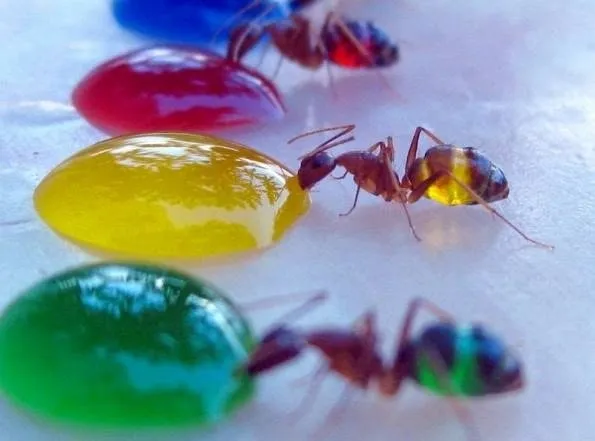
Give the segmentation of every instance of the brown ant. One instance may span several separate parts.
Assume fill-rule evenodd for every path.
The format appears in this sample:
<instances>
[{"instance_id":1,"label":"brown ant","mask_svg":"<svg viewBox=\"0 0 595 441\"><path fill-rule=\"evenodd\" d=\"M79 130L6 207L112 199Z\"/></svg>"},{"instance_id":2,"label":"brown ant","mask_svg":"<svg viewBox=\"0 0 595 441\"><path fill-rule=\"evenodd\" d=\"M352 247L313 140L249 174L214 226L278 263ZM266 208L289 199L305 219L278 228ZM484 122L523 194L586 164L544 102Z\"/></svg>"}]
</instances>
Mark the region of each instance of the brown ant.
<instances>
[{"instance_id":1,"label":"brown ant","mask_svg":"<svg viewBox=\"0 0 595 441\"><path fill-rule=\"evenodd\" d=\"M309 153L299 158L301 162L298 172L298 179L302 189L309 189L326 177L338 166L344 167L346 171L343 175L334 179L343 179L350 173L358 186L352 208L341 216L349 215L356 207L360 191L362 189L389 202L394 201L401 204L405 212L411 232L417 240L421 240L414 227L406 204L416 203L422 196L444 205L481 205L491 213L506 223L526 240L539 246L553 249L553 246L539 242L530 237L488 204L508 198L509 192L508 182L502 170L480 151L472 147L458 147L444 142L430 131L422 127L416 127L408 152L402 181L393 165L395 152L392 136L387 137L386 142L380 141L363 151L352 151L333 157L325 151L354 140L354 136L345 137L356 128L351 124L306 132L291 139L287 143L292 143L298 139L318 133L340 130L340 132L321 144ZM435 144L426 151L424 157L416 157L421 133L426 134Z\"/></svg>"},{"instance_id":2,"label":"brown ant","mask_svg":"<svg viewBox=\"0 0 595 441\"><path fill-rule=\"evenodd\" d=\"M346 68L360 68L371 69L391 66L399 61L399 48L390 39L371 22L347 20L332 12L327 13L320 30L315 30L311 20L297 12L290 15L288 19L261 25L253 22L236 26L230 33L230 42L227 48L227 58L238 63L268 34L271 38L272 43L280 53L281 57L273 78L278 74L283 59L288 59L309 70L317 70L326 63L331 81L330 63ZM302 8L316 2L302 2ZM385 81L380 72L375 72Z\"/></svg>"},{"instance_id":3,"label":"brown ant","mask_svg":"<svg viewBox=\"0 0 595 441\"><path fill-rule=\"evenodd\" d=\"M475 323L464 325L455 322L452 316L433 303L423 298L416 298L410 302L397 341L397 346L392 361L387 363L383 360L377 346L378 338L375 313L369 312L365 313L352 329L329 327L302 332L290 328L284 324L273 326L263 337L247 361L238 371L253 377L258 376L295 359L309 347L318 350L325 360L324 366L318 371L309 393L304 398L313 398L312 393L318 390L324 374L333 372L346 380L348 385L358 390L366 390L375 385L382 396L391 397L397 395L406 379L412 380L427 390L450 399L456 413L468 432L469 438L479 439L468 414L453 398L478 397L492 396L521 390L525 384L522 364L509 346L481 325ZM413 338L412 331L414 320L423 308L438 317L438 321L426 326L417 337ZM297 310L303 314L315 302L323 300L318 293Z\"/></svg>"}]
</instances>

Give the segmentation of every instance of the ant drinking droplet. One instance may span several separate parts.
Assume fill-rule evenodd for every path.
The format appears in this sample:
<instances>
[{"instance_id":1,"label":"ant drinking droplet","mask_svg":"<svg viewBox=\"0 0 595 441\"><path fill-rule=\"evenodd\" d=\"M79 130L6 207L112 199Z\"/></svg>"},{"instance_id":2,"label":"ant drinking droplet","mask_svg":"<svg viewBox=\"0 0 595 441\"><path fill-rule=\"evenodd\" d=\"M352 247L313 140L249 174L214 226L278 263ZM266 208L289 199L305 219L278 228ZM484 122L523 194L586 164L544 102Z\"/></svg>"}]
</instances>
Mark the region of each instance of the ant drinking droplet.
<instances>
[{"instance_id":1,"label":"ant drinking droplet","mask_svg":"<svg viewBox=\"0 0 595 441\"><path fill-rule=\"evenodd\" d=\"M326 63L331 82L330 63L346 68L355 69L371 69L389 67L397 63L400 55L398 47L379 29L371 22L344 19L333 12L325 12L320 30L313 23L313 18L302 14L301 11L314 5L319 4L319 0L291 2L288 6L293 13L286 20L276 21L264 25L253 22L236 26L230 33L230 42L227 49L227 58L239 62L268 34L281 56L279 63L273 77L278 74L283 59L288 59L307 69L317 70ZM272 4L268 10L279 6L278 2ZM376 72L389 87L390 86L378 71Z\"/></svg>"},{"instance_id":2,"label":"ant drinking droplet","mask_svg":"<svg viewBox=\"0 0 595 441\"><path fill-rule=\"evenodd\" d=\"M254 377L264 373L296 358L309 347L319 350L325 362L305 399L312 398L311 394L318 390L324 374L332 372L342 377L351 389L367 390L375 384L381 395L389 397L397 395L406 379L412 380L425 389L449 399L457 416L466 428L470 439L479 439L468 413L453 398L492 396L521 390L525 384L522 364L510 347L499 338L478 324L463 325L455 322L452 316L428 300L417 298L410 302L403 322L393 360L386 364L377 347L378 336L376 326L376 315L372 312L367 312L351 330L329 327L303 332L292 329L284 324L273 326L269 332L265 333L259 344L239 371ZM439 318L437 322L427 325L416 338L412 336L413 321L423 308ZM298 309L302 314L308 307L308 303L319 302L321 298L314 298Z\"/></svg>"},{"instance_id":3,"label":"ant drinking droplet","mask_svg":"<svg viewBox=\"0 0 595 441\"><path fill-rule=\"evenodd\" d=\"M394 156L394 145L392 136L387 137L386 142L378 142L365 151L352 151L333 157L328 154L327 150L354 140L354 136L346 136L355 129L355 125L351 124L306 132L291 139L288 143L316 133L340 130L340 132L321 144L309 153L299 158L301 162L298 172L298 179L302 189L309 189L326 177L338 166L344 167L346 171L343 175L334 179L342 179L351 174L357 187L354 203L350 210L341 216L349 215L356 207L360 191L362 189L389 202L394 201L401 204L407 217L410 229L417 240L421 240L414 227L406 205L417 202L422 196L444 205L480 205L502 220L528 241L539 246L553 249L553 246L539 242L529 237L489 204L507 198L509 194L508 182L502 170L481 152L473 147L459 147L445 143L430 131L422 127L416 127L408 152L402 181L393 166ZM436 144L426 151L424 157L417 157L419 138L423 132Z\"/></svg>"}]
</instances>

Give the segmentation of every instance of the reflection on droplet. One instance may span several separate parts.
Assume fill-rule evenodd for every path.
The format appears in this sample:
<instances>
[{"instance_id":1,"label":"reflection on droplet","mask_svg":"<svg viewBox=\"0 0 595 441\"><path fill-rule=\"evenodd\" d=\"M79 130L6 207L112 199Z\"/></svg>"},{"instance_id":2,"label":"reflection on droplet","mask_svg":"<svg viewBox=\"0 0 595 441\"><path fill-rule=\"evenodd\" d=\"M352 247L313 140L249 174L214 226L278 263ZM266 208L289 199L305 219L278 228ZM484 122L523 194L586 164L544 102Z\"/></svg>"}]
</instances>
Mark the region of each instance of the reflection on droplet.
<instances>
[{"instance_id":1,"label":"reflection on droplet","mask_svg":"<svg viewBox=\"0 0 595 441\"><path fill-rule=\"evenodd\" d=\"M257 71L230 60L218 54L193 47L165 45L156 45L135 50L113 58L96 67L83 78L73 91L72 100L79 114L95 127L111 136L157 131L178 131L198 133L210 132L235 127L264 124L281 120L286 112L280 93L272 82Z\"/></svg>"},{"instance_id":2,"label":"reflection on droplet","mask_svg":"<svg viewBox=\"0 0 595 441\"><path fill-rule=\"evenodd\" d=\"M26 410L53 420L98 427L165 427L208 424L222 420L233 411L246 404L253 396L254 384L248 377L235 375L236 368L245 361L255 342L251 328L235 305L216 287L205 281L159 266L104 262L70 269L39 282L10 304L0 317L0 388L9 399Z\"/></svg>"},{"instance_id":3,"label":"reflection on droplet","mask_svg":"<svg viewBox=\"0 0 595 441\"><path fill-rule=\"evenodd\" d=\"M154 133L112 138L98 143L74 155L55 168L38 186L34 195L35 206L42 219L56 232L75 243L102 251L147 258L203 258L264 248L279 240L310 207L310 196L301 189L294 174L275 160L242 145L210 136L175 133Z\"/></svg>"}]
</instances>

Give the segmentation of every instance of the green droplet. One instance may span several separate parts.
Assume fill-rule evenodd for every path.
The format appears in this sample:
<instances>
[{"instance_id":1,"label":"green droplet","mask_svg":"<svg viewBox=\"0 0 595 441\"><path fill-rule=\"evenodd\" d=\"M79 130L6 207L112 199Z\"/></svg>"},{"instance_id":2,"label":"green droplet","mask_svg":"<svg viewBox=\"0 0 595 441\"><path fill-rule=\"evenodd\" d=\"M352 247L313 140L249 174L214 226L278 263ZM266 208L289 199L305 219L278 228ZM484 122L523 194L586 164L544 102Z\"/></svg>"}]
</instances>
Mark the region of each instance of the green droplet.
<instances>
[{"instance_id":1,"label":"green droplet","mask_svg":"<svg viewBox=\"0 0 595 441\"><path fill-rule=\"evenodd\" d=\"M253 394L253 384L246 376L234 377L234 371L256 344L251 328L236 308L218 289L206 282L168 269L153 266L101 263L69 270L37 284L12 303L0 317L0 388L7 397L22 408L59 421L85 425L130 427L199 425L216 422L249 400Z\"/></svg>"}]
</instances>

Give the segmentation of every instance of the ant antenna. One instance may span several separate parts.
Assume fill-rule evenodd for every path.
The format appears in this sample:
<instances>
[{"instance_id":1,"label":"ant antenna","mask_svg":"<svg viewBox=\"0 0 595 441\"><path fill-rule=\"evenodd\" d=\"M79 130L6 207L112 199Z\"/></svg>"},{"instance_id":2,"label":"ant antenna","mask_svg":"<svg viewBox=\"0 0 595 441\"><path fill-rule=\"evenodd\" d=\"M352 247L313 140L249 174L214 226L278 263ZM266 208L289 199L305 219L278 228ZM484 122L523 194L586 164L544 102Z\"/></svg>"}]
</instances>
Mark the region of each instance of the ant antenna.
<instances>
[{"instance_id":1,"label":"ant antenna","mask_svg":"<svg viewBox=\"0 0 595 441\"><path fill-rule=\"evenodd\" d=\"M235 46L235 50L231 58L231 59L235 61L239 61L238 53L249 32L252 27L253 23L258 21L263 18L275 8L279 5L275 2L266 8L264 12L253 19L249 25L243 31L239 39L239 43ZM254 0L259 1L261 0Z\"/></svg>"},{"instance_id":2,"label":"ant antenna","mask_svg":"<svg viewBox=\"0 0 595 441\"><path fill-rule=\"evenodd\" d=\"M214 35L211 40L210 44L213 45L217 38L221 33L221 32L227 28L236 20L249 11L255 8L265 0L254 0L242 8L236 13L226 20L224 23ZM272 1L274 2L265 10L265 12L254 18L253 21L257 20L264 17L276 7L280 8L280 4L276 1Z\"/></svg>"},{"instance_id":3,"label":"ant antenna","mask_svg":"<svg viewBox=\"0 0 595 441\"><path fill-rule=\"evenodd\" d=\"M296 136L287 141L289 145L299 139L315 134L320 133L331 131L341 130L341 133L338 134L329 139L327 142L330 142L335 140L342 136L347 134L355 129L355 124L350 124L346 125L336 126L326 128L318 129L306 132Z\"/></svg>"},{"instance_id":4,"label":"ant antenna","mask_svg":"<svg viewBox=\"0 0 595 441\"><path fill-rule=\"evenodd\" d=\"M312 151L298 158L300 160L318 153L355 140L355 136L351 136L342 140L336 141L338 139L347 135L355 129L355 124L348 124L350 125L337 126L309 131L296 136L288 141L288 145L299 139L315 134L324 132L340 130L340 132L321 144Z\"/></svg>"},{"instance_id":5,"label":"ant antenna","mask_svg":"<svg viewBox=\"0 0 595 441\"><path fill-rule=\"evenodd\" d=\"M306 154L299 157L298 160L302 160L308 157L310 157L322 152L333 148L338 146L355 140L355 136L349 136L351 137L329 144L328 145L328 141L322 144L316 148L312 151Z\"/></svg>"},{"instance_id":6,"label":"ant antenna","mask_svg":"<svg viewBox=\"0 0 595 441\"><path fill-rule=\"evenodd\" d=\"M241 305L242 309L246 309L255 308L275 306L287 300L294 300L296 297L307 296L306 300L300 305L292 310L291 310L276 321L277 324L281 324L290 321L294 321L311 311L324 301L328 300L329 294L327 290L319 290L317 291L304 293L277 295L260 299Z\"/></svg>"}]
</instances>

